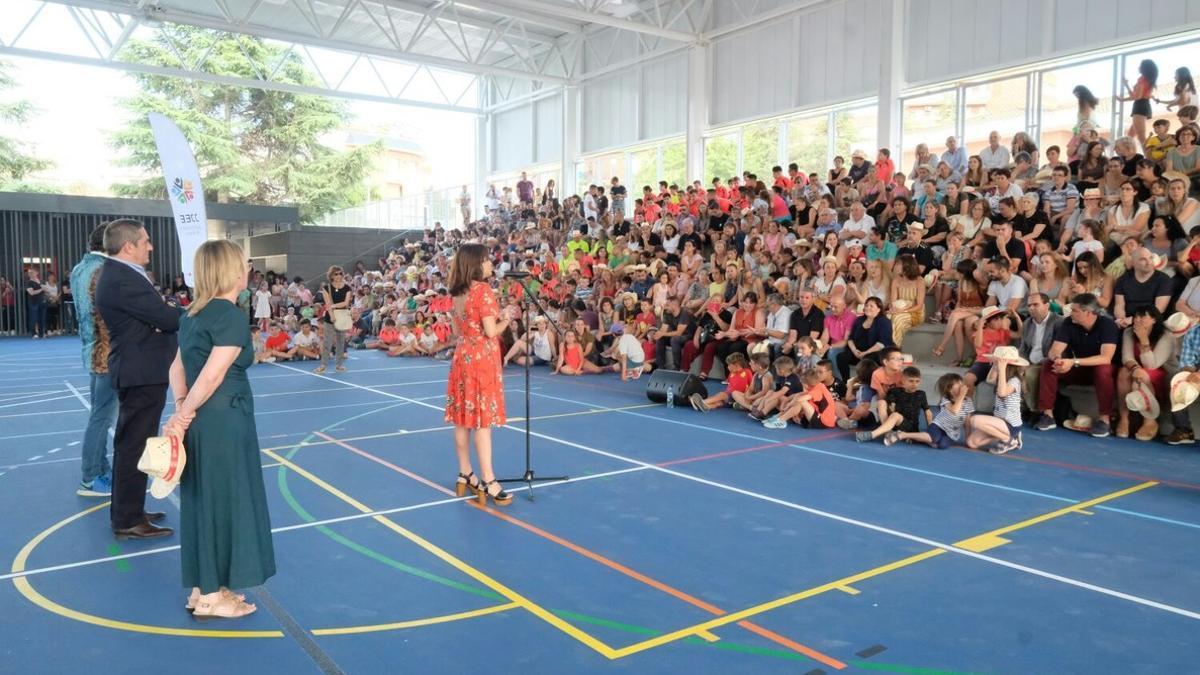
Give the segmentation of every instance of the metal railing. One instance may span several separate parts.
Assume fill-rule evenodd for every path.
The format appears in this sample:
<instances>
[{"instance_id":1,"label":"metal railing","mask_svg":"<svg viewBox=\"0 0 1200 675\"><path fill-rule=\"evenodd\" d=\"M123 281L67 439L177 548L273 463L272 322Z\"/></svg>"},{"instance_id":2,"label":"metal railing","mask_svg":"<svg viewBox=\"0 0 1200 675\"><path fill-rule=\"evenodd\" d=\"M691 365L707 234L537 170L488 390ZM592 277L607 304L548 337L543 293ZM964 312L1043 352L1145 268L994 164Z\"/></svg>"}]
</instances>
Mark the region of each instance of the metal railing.
<instances>
[{"instance_id":1,"label":"metal railing","mask_svg":"<svg viewBox=\"0 0 1200 675\"><path fill-rule=\"evenodd\" d=\"M462 186L455 188L445 188L394 199L376 201L330 213L314 224L323 227L357 227L382 229L419 230L433 227L435 222L441 222L447 229L461 225L458 200Z\"/></svg>"}]
</instances>

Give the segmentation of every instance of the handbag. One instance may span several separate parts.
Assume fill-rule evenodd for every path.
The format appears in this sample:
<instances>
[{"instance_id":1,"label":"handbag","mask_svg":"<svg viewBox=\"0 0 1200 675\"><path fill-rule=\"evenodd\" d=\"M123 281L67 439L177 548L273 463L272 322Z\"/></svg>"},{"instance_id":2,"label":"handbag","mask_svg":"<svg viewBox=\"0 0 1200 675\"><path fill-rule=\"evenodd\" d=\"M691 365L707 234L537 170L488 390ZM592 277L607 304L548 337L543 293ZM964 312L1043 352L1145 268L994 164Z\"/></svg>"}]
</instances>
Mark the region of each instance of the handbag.
<instances>
[{"instance_id":1,"label":"handbag","mask_svg":"<svg viewBox=\"0 0 1200 675\"><path fill-rule=\"evenodd\" d=\"M332 310L333 326L335 330L343 332L348 331L352 328L353 323L351 313L349 309L341 308Z\"/></svg>"}]
</instances>

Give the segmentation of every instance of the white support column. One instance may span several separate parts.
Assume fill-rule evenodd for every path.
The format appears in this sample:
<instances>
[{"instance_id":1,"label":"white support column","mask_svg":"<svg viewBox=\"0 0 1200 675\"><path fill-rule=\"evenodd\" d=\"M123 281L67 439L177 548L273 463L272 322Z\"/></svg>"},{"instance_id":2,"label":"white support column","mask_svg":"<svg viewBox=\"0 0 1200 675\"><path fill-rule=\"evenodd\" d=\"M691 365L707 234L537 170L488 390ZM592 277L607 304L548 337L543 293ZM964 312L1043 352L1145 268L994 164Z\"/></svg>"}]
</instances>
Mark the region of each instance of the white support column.
<instances>
[{"instance_id":1,"label":"white support column","mask_svg":"<svg viewBox=\"0 0 1200 675\"><path fill-rule=\"evenodd\" d=\"M704 176L704 133L708 127L709 91L709 45L705 43L692 46L688 50L688 81L686 127L686 181L700 179L706 186L709 177Z\"/></svg>"},{"instance_id":2,"label":"white support column","mask_svg":"<svg viewBox=\"0 0 1200 675\"><path fill-rule=\"evenodd\" d=\"M581 153L581 125L582 121L580 101L581 95L579 86L573 85L563 86L562 101L563 120L562 129L563 133L562 146L562 187L559 193L563 196L577 194L577 175L575 165Z\"/></svg>"},{"instance_id":3,"label":"white support column","mask_svg":"<svg viewBox=\"0 0 1200 675\"><path fill-rule=\"evenodd\" d=\"M904 86L904 61L905 47L904 43L905 11L907 3L903 0L895 0L885 4L884 29L880 45L880 82L877 111L877 143L880 148L889 148L898 166L900 153L901 117L901 107L898 97ZM873 149L865 149L869 156L873 157Z\"/></svg>"},{"instance_id":4,"label":"white support column","mask_svg":"<svg viewBox=\"0 0 1200 675\"><path fill-rule=\"evenodd\" d=\"M474 184L472 200L472 215L477 218L483 215L484 199L487 189L487 177L494 163L493 154L493 144L490 131L493 117L491 114L481 114L476 116L476 154Z\"/></svg>"}]
</instances>

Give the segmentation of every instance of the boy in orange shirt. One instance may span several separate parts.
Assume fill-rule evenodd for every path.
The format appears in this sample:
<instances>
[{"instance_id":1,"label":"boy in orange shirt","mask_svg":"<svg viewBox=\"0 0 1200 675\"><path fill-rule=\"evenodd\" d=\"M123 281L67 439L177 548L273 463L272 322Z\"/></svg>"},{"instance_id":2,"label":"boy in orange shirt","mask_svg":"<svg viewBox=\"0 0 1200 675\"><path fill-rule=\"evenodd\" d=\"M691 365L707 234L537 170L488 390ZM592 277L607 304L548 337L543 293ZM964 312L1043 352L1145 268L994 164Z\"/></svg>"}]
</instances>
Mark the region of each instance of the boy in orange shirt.
<instances>
[{"instance_id":1,"label":"boy in orange shirt","mask_svg":"<svg viewBox=\"0 0 1200 675\"><path fill-rule=\"evenodd\" d=\"M693 393L689 399L693 408L701 412L707 412L712 409L731 404L736 394L744 394L748 391L753 375L752 371L747 368L747 359L743 354L735 352L728 355L725 360L727 374L727 389L705 399L700 393Z\"/></svg>"},{"instance_id":2,"label":"boy in orange shirt","mask_svg":"<svg viewBox=\"0 0 1200 675\"><path fill-rule=\"evenodd\" d=\"M399 343L399 332L393 319L389 318L384 320L383 325L376 340L370 340L365 343L366 349L377 349L386 350Z\"/></svg>"},{"instance_id":3,"label":"boy in orange shirt","mask_svg":"<svg viewBox=\"0 0 1200 675\"><path fill-rule=\"evenodd\" d=\"M810 368L804 372L801 378L805 388L802 393L793 397L781 412L763 421L763 426L772 429L785 429L789 420L799 419L800 426L815 429L827 429L836 428L837 416L836 403L830 391L821 380L821 373L815 368Z\"/></svg>"}]
</instances>

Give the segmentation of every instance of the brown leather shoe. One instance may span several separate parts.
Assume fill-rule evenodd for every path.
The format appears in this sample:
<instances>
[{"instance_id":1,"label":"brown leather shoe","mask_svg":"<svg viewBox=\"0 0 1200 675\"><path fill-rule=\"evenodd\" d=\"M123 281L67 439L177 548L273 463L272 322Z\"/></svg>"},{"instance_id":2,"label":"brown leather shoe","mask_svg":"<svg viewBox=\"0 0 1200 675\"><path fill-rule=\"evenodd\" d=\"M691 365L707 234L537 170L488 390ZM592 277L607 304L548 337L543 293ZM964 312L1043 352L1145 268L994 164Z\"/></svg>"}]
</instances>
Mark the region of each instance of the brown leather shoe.
<instances>
[{"instance_id":1,"label":"brown leather shoe","mask_svg":"<svg viewBox=\"0 0 1200 675\"><path fill-rule=\"evenodd\" d=\"M144 512L144 519L148 522L158 522L164 519L166 515L165 512Z\"/></svg>"},{"instance_id":2,"label":"brown leather shoe","mask_svg":"<svg viewBox=\"0 0 1200 675\"><path fill-rule=\"evenodd\" d=\"M147 521L144 521L132 527L123 529L113 529L114 536L119 540L134 539L148 539L164 537L172 535L173 531L171 528L159 527Z\"/></svg>"}]
</instances>

